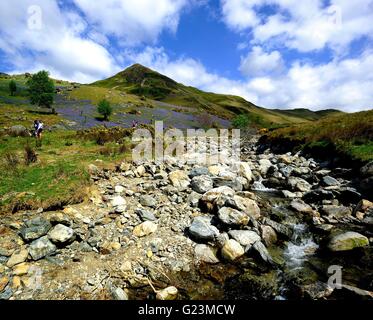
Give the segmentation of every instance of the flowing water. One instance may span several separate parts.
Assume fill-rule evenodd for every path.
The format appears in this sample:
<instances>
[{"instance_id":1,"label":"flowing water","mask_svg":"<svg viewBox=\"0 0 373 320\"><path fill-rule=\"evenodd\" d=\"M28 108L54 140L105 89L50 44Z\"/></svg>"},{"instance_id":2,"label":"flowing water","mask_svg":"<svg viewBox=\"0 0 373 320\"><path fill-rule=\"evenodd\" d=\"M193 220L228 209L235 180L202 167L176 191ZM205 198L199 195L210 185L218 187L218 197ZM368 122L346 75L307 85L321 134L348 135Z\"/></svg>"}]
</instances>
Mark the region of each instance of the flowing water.
<instances>
[{"instance_id":1,"label":"flowing water","mask_svg":"<svg viewBox=\"0 0 373 320\"><path fill-rule=\"evenodd\" d=\"M312 234L307 231L307 226L304 224L293 224L293 235L292 239L288 243L286 248L284 252L284 256L288 267L300 267L307 258L315 253L319 246L314 242Z\"/></svg>"}]
</instances>

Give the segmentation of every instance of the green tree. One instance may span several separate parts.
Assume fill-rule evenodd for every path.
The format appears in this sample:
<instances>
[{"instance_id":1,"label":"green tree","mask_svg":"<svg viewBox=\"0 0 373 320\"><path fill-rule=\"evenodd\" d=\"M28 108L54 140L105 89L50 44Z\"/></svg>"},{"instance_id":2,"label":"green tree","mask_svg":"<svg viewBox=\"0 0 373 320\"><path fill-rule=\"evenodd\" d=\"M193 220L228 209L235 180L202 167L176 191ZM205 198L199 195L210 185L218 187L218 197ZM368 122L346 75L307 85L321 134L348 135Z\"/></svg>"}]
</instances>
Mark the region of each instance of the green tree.
<instances>
[{"instance_id":1,"label":"green tree","mask_svg":"<svg viewBox=\"0 0 373 320\"><path fill-rule=\"evenodd\" d=\"M248 127L250 123L250 121L247 115L243 114L242 114L235 117L232 122L233 127L236 128L242 129Z\"/></svg>"},{"instance_id":2,"label":"green tree","mask_svg":"<svg viewBox=\"0 0 373 320\"><path fill-rule=\"evenodd\" d=\"M104 120L108 120L110 115L112 114L113 110L111 104L110 106L110 102L105 99L102 99L98 104L97 110L99 114L100 114L103 116Z\"/></svg>"},{"instance_id":3,"label":"green tree","mask_svg":"<svg viewBox=\"0 0 373 320\"><path fill-rule=\"evenodd\" d=\"M29 91L30 99L31 104L40 106L52 109L52 113L55 113L55 109L53 107L55 89L53 81L49 77L49 73L43 70L35 74L26 82L29 87Z\"/></svg>"},{"instance_id":4,"label":"green tree","mask_svg":"<svg viewBox=\"0 0 373 320\"><path fill-rule=\"evenodd\" d=\"M15 81L13 80L12 79L9 83L9 88L11 96L15 96L14 95L17 90L17 86Z\"/></svg>"}]
</instances>

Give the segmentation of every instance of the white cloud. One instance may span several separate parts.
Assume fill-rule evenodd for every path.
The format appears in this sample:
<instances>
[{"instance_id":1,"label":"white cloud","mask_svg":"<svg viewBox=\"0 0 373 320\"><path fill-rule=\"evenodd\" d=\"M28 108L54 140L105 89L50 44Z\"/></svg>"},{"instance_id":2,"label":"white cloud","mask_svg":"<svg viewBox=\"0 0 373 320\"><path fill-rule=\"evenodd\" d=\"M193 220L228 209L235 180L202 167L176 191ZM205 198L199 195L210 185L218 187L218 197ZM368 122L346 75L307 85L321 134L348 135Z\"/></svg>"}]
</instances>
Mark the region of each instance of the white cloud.
<instances>
[{"instance_id":1,"label":"white cloud","mask_svg":"<svg viewBox=\"0 0 373 320\"><path fill-rule=\"evenodd\" d=\"M75 4L82 10L86 17L92 24L96 25L96 30L108 35L113 35L122 39L124 45L134 45L143 42L149 42L154 43L163 30L175 31L178 25L181 10L189 3L185 0L110 0L102 1L80 0L74 0Z\"/></svg>"},{"instance_id":2,"label":"white cloud","mask_svg":"<svg viewBox=\"0 0 373 320\"><path fill-rule=\"evenodd\" d=\"M42 68L50 71L53 76L76 81L89 82L103 76L107 76L118 70L115 61L105 47L89 39L85 39L81 34L86 28L86 22L73 12L62 12L55 1L43 0L23 0L15 2L10 5L4 1L0 1L0 48L5 54L10 63L14 65L14 72L35 71ZM28 14L28 7L35 4L41 8L41 30L27 27L29 19L35 16Z\"/></svg>"},{"instance_id":3,"label":"white cloud","mask_svg":"<svg viewBox=\"0 0 373 320\"><path fill-rule=\"evenodd\" d=\"M279 51L273 51L269 53L264 52L262 48L258 46L254 46L249 54L245 57L241 57L241 63L239 69L243 75L248 76L258 76L273 73L277 73L281 71L284 67L284 63L281 55Z\"/></svg>"},{"instance_id":4,"label":"white cloud","mask_svg":"<svg viewBox=\"0 0 373 320\"><path fill-rule=\"evenodd\" d=\"M227 24L232 28L240 31L245 29L249 27L253 27L257 25L260 21L256 14L254 10L254 6L260 4L261 1L255 0L250 1L244 0L222 0L222 10L224 19Z\"/></svg>"},{"instance_id":5,"label":"white cloud","mask_svg":"<svg viewBox=\"0 0 373 320\"><path fill-rule=\"evenodd\" d=\"M329 108L339 108L345 111L358 111L372 108L373 94L373 75L366 70L373 70L373 51L365 51L359 58L353 59L336 60L322 65L313 65L309 63L295 63L282 75L253 77L245 81L232 80L207 71L201 63L191 58L180 58L172 61L162 48L153 48L149 47L140 53L132 52L127 52L127 58L132 62L139 62L164 74L184 84L198 87L204 90L219 93L239 95L260 106L274 108L310 108L314 110Z\"/></svg>"},{"instance_id":6,"label":"white cloud","mask_svg":"<svg viewBox=\"0 0 373 320\"><path fill-rule=\"evenodd\" d=\"M253 35L253 43L273 45L284 45L289 48L295 49L301 52L307 52L322 49L326 47L332 48L336 53L341 54L355 40L363 36L372 37L373 33L373 0L359 0L355 1L345 0L330 0L330 6L325 7L325 1L319 0L300 1L296 0L264 0L260 1L238 0L221 0L223 19L227 26L239 32L244 30L251 31ZM276 14L265 14L259 10L266 5L277 6Z\"/></svg>"}]
</instances>

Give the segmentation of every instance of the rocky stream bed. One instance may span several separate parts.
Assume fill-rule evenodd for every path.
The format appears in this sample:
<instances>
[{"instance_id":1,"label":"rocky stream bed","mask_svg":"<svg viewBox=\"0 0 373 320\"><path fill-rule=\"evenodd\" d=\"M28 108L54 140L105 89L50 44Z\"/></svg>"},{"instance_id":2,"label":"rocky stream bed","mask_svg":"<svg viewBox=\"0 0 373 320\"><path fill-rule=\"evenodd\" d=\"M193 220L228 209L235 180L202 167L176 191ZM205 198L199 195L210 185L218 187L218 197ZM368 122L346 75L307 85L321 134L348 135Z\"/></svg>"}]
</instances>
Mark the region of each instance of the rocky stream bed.
<instances>
[{"instance_id":1,"label":"rocky stream bed","mask_svg":"<svg viewBox=\"0 0 373 320\"><path fill-rule=\"evenodd\" d=\"M26 211L0 216L0 299L248 299L253 300L294 299L373 299L373 205L368 196L360 194L352 180L350 168L329 168L324 164L297 154L274 154L267 150L258 154L257 137L248 137L242 142L241 161L236 163L234 168L225 164L206 166L190 166L170 157L163 164L150 161L140 165L125 162L112 171L99 169L99 163L91 164L89 168L94 186L89 201L54 211ZM340 270L342 282L338 289L330 285L331 270ZM361 168L362 179L370 179L373 175L373 163ZM204 150L206 146L202 145L197 150Z\"/></svg>"}]
</instances>

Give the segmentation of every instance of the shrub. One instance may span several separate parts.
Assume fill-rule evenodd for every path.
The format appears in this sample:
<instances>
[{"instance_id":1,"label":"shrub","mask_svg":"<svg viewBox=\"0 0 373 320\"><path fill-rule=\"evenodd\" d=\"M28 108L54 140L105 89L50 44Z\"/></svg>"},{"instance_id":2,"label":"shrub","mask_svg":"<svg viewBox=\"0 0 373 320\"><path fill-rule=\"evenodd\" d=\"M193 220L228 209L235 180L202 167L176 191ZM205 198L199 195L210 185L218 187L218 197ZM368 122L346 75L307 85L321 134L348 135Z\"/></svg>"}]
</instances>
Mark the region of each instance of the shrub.
<instances>
[{"instance_id":1,"label":"shrub","mask_svg":"<svg viewBox=\"0 0 373 320\"><path fill-rule=\"evenodd\" d=\"M235 117L232 122L232 126L235 128L237 128L242 129L247 127L250 123L250 122L247 116L243 114L242 114Z\"/></svg>"},{"instance_id":2,"label":"shrub","mask_svg":"<svg viewBox=\"0 0 373 320\"><path fill-rule=\"evenodd\" d=\"M14 95L17 90L17 86L15 81L13 80L11 80L9 84L9 89L11 97L12 96L14 96Z\"/></svg>"},{"instance_id":3,"label":"shrub","mask_svg":"<svg viewBox=\"0 0 373 320\"><path fill-rule=\"evenodd\" d=\"M110 104L110 102L105 99L102 99L98 104L97 110L99 114L100 114L103 116L104 120L108 120L110 115L112 114L113 110Z\"/></svg>"},{"instance_id":4,"label":"shrub","mask_svg":"<svg viewBox=\"0 0 373 320\"><path fill-rule=\"evenodd\" d=\"M4 156L4 160L6 168L12 169L16 167L20 162L18 157L16 153L10 152L6 152Z\"/></svg>"},{"instance_id":5,"label":"shrub","mask_svg":"<svg viewBox=\"0 0 373 320\"><path fill-rule=\"evenodd\" d=\"M24 157L25 163L26 165L30 165L31 163L35 163L37 160L37 155L35 151L33 150L31 146L27 144L24 149L25 151Z\"/></svg>"}]
</instances>

